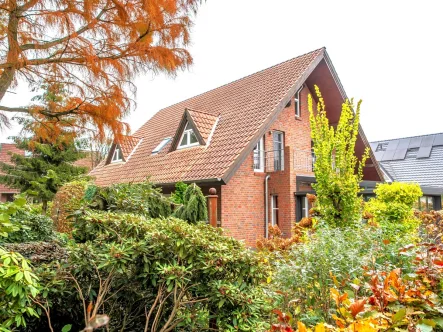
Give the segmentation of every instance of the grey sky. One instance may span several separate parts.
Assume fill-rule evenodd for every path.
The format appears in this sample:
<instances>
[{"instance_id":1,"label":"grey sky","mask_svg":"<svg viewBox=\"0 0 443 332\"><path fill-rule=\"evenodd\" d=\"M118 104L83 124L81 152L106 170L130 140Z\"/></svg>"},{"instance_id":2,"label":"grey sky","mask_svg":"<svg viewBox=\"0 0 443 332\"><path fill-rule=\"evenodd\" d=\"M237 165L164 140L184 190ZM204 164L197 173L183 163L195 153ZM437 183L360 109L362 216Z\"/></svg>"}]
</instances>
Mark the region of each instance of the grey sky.
<instances>
[{"instance_id":1,"label":"grey sky","mask_svg":"<svg viewBox=\"0 0 443 332\"><path fill-rule=\"evenodd\" d=\"M363 100L361 122L369 141L439 132L443 132L443 108L439 98L442 89L443 65L439 58L442 42L443 21L441 17L443 6L438 0L408 1L403 0L367 1L320 0L314 1L276 0L209 0L200 8L192 35L191 52L194 58L194 66L185 72L179 72L175 79L167 78L162 75L136 78L138 108L127 119L133 131L137 129L160 109L182 100L320 47L325 46L349 97ZM20 86L15 95L10 94L4 102L8 106L24 105L31 95L25 86ZM5 141L7 136L15 132L15 130L2 133L0 141Z\"/></svg>"}]
</instances>

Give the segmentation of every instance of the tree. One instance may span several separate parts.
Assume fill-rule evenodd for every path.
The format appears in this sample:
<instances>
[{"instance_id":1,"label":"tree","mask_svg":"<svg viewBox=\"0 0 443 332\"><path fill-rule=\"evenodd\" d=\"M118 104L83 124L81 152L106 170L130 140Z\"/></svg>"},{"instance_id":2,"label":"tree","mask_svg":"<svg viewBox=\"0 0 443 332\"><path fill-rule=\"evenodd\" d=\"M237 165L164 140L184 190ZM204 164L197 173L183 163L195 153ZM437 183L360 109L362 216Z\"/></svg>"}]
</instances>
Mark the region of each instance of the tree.
<instances>
[{"instance_id":1,"label":"tree","mask_svg":"<svg viewBox=\"0 0 443 332\"><path fill-rule=\"evenodd\" d=\"M193 14L197 10L200 0L88 0L82 1L60 0L5 0L0 3L0 103L8 91L20 82L27 82L33 90L45 85L49 91L60 89L61 83L68 97L49 105L36 103L28 106L10 106L0 105L0 111L30 114L40 123L49 123L48 128L66 128L83 129L89 125L95 126L102 139L107 128L118 135L129 128L121 121L133 106L131 95L136 89L130 81L137 73L162 71L171 74L192 64L192 58L186 47L189 43ZM54 138L58 137L55 132L46 134Z\"/></svg>"},{"instance_id":2,"label":"tree","mask_svg":"<svg viewBox=\"0 0 443 332\"><path fill-rule=\"evenodd\" d=\"M200 221L205 221L208 219L207 212L207 208L206 199L201 190L195 183L187 186L187 187L183 194L183 205L182 205L176 209L175 214L178 218L189 221L191 223L196 223Z\"/></svg>"},{"instance_id":3,"label":"tree","mask_svg":"<svg viewBox=\"0 0 443 332\"><path fill-rule=\"evenodd\" d=\"M0 163L0 167L5 174L0 175L0 182L33 196L42 201L43 205L43 213L46 213L47 206L47 202L51 200L57 191L63 184L73 180L76 177L86 172L86 168L74 166L73 163L84 155L77 148L74 141L68 142L62 140L56 144L53 144L31 140L32 139L15 138L17 147L29 152L29 156L18 154L12 154L11 159L12 164Z\"/></svg>"},{"instance_id":4,"label":"tree","mask_svg":"<svg viewBox=\"0 0 443 332\"><path fill-rule=\"evenodd\" d=\"M171 200L176 204L183 204L184 202L184 194L186 190L188 187L188 185L181 181L180 181L175 184L175 186L176 190L171 194Z\"/></svg>"},{"instance_id":5,"label":"tree","mask_svg":"<svg viewBox=\"0 0 443 332\"><path fill-rule=\"evenodd\" d=\"M355 146L358 135L361 101L357 102L356 111L352 100L347 100L343 103L340 119L336 128L330 126L326 113L325 104L318 86L315 86L315 91L318 98L317 108L314 112L312 96L308 95L308 104L310 115L311 134L315 156L314 170L317 183L313 186L316 191L318 199L317 207L324 221L333 226L347 226L360 219L362 206L362 198L358 195L360 191L359 185L363 176L363 168L369 155L369 150L367 147L360 162L355 155Z\"/></svg>"}]
</instances>

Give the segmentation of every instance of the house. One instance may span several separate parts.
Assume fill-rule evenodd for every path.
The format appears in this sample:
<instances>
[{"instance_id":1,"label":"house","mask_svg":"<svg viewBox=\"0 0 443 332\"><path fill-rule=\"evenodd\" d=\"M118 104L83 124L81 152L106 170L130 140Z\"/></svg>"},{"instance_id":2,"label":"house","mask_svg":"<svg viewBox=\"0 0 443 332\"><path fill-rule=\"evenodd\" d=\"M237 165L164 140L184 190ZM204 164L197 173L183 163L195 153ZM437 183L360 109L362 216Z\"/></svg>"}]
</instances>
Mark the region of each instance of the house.
<instances>
[{"instance_id":1,"label":"house","mask_svg":"<svg viewBox=\"0 0 443 332\"><path fill-rule=\"evenodd\" d=\"M0 143L0 162L11 164L11 156L14 154L26 155L26 151L18 148L15 143ZM89 171L95 166L97 165L97 159L96 153L91 153L90 151L86 151L84 157L74 162L74 165L81 167L85 167ZM20 192L18 189L8 187L7 185L0 183L0 202L8 202L13 201L14 195Z\"/></svg>"},{"instance_id":2,"label":"house","mask_svg":"<svg viewBox=\"0 0 443 332\"><path fill-rule=\"evenodd\" d=\"M131 136L114 143L110 149L108 158L90 173L98 185L105 186L120 182L142 182L148 177L168 194L174 190L174 184L179 181L196 182L207 195L211 186L217 190L219 224L232 236L245 241L247 245L254 246L257 239L266 236L268 223L277 224L286 235L290 234L292 223L299 217L307 215L309 208L305 193L312 192L311 185L315 180L312 168L311 141L307 97L314 89L314 83L320 87L326 103L331 124L337 123L340 115L342 102L346 99L346 95L325 48L321 48L204 93L161 110ZM382 181L382 174L372 153L364 168L364 178L368 186L373 188L375 181ZM361 156L369 144L361 127L356 147L357 156Z\"/></svg>"},{"instance_id":3,"label":"house","mask_svg":"<svg viewBox=\"0 0 443 332\"><path fill-rule=\"evenodd\" d=\"M414 182L420 184L424 196L420 198L416 205L417 209L428 211L442 209L443 181L443 133L434 134L371 142L370 144L383 172L384 177L387 182Z\"/></svg>"}]
</instances>

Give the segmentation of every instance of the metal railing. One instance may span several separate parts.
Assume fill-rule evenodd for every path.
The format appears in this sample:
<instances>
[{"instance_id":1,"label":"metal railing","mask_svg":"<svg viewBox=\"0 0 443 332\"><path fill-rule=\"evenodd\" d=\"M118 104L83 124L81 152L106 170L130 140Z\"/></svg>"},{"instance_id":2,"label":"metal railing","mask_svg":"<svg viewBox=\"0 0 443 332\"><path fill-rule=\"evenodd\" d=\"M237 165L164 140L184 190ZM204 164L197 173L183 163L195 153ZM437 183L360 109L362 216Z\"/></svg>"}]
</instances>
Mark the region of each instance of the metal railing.
<instances>
[{"instance_id":1,"label":"metal railing","mask_svg":"<svg viewBox=\"0 0 443 332\"><path fill-rule=\"evenodd\" d=\"M294 149L293 156L293 164L294 170L299 171L309 172L313 172L315 159L311 151L305 150Z\"/></svg>"},{"instance_id":2,"label":"metal railing","mask_svg":"<svg viewBox=\"0 0 443 332\"><path fill-rule=\"evenodd\" d=\"M262 150L254 150L253 158L254 162L253 166L254 170L261 170L264 172L269 172L280 171L284 170L284 150L282 149L280 150L270 150L266 151Z\"/></svg>"}]
</instances>

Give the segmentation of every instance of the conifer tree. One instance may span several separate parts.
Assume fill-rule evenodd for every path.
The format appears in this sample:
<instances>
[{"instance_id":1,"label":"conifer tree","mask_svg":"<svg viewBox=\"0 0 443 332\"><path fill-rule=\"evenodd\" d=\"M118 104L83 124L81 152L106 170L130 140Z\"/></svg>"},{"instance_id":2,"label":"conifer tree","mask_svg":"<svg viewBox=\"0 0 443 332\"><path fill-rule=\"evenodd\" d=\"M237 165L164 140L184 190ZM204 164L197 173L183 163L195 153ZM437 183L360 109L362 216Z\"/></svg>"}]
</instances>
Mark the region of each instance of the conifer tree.
<instances>
[{"instance_id":1,"label":"conifer tree","mask_svg":"<svg viewBox=\"0 0 443 332\"><path fill-rule=\"evenodd\" d=\"M206 197L204 196L200 188L194 183L187 187L183 195L183 204L175 212L175 214L178 218L189 221L191 223L195 223L201 221L207 221L208 218L207 211Z\"/></svg>"},{"instance_id":2,"label":"conifer tree","mask_svg":"<svg viewBox=\"0 0 443 332\"><path fill-rule=\"evenodd\" d=\"M0 163L0 167L3 173L0 176L0 182L10 187L18 189L22 192L34 197L41 201L43 205L43 212L46 212L48 201L52 200L56 192L63 184L71 181L76 177L82 174L86 173L86 168L76 166L72 163L83 157L83 153L78 149L74 141L65 140L61 139L57 144L52 144L34 140L27 138L19 138L17 137L13 139L19 149L25 150L25 155L17 154L12 154L11 159L11 164L5 163Z\"/></svg>"}]
</instances>

